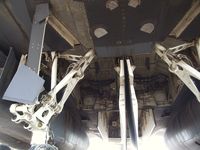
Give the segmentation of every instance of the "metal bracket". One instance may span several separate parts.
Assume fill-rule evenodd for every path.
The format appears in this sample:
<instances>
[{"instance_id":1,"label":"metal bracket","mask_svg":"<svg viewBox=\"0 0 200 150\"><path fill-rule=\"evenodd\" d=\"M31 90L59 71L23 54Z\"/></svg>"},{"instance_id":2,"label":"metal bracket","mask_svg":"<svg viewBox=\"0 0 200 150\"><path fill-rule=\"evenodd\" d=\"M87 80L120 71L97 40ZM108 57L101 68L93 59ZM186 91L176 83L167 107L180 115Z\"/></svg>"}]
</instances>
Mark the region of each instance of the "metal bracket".
<instances>
[{"instance_id":1,"label":"metal bracket","mask_svg":"<svg viewBox=\"0 0 200 150\"><path fill-rule=\"evenodd\" d=\"M40 68L41 58L41 54L42 54L44 38L46 26L49 14L49 11L48 4L40 4L36 6L35 14L34 17L32 27L30 40L28 53L27 66L29 67L38 74L39 74Z\"/></svg>"},{"instance_id":2,"label":"metal bracket","mask_svg":"<svg viewBox=\"0 0 200 150\"><path fill-rule=\"evenodd\" d=\"M189 47L195 46L195 42L190 42L192 43L184 43L183 45L179 45L175 47L166 49L163 45L157 43L155 46L155 51L161 58L163 60L167 63L169 67L169 71L177 75L183 82L193 93L196 97L199 102L200 102L200 93L193 80L192 77L198 80L200 80L200 72L199 72L194 68L186 63L183 59L184 58L188 58L184 55L181 55L177 53ZM199 53L199 46L197 42L196 48L197 46L197 50Z\"/></svg>"}]
</instances>

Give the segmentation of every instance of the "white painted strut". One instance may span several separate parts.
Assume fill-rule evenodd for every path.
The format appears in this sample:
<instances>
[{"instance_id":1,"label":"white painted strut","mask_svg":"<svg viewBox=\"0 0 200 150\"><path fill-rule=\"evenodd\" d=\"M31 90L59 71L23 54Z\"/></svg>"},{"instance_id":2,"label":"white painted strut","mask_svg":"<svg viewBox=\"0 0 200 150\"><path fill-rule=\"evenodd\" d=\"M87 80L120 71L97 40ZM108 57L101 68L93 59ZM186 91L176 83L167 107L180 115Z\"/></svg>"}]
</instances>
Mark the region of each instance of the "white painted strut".
<instances>
[{"instance_id":1,"label":"white painted strut","mask_svg":"<svg viewBox=\"0 0 200 150\"><path fill-rule=\"evenodd\" d=\"M32 140L31 144L45 144L48 139L48 133L49 129L48 127L50 119L56 114L59 114L62 110L66 101L77 84L84 76L84 72L91 62L95 55L93 50L90 50L83 56L79 60L74 63L72 68L58 84L57 83L57 68L58 56L56 53L52 52L52 58L53 60L51 78L51 91L48 92L48 94L42 96L42 97L39 102L33 105L19 104L12 104L10 108L10 112L16 116L16 117L13 121L17 123L25 122L28 126L23 127L31 131L32 131L33 135L32 136ZM62 99L58 102L57 103L56 95L59 91L63 89L65 86L65 90ZM37 136L38 134L42 140L38 141Z\"/></svg>"},{"instance_id":2,"label":"white painted strut","mask_svg":"<svg viewBox=\"0 0 200 150\"><path fill-rule=\"evenodd\" d=\"M176 54L179 52L189 47L195 46L195 42L190 42L192 43L185 43L184 46L183 46L180 45L175 47L180 47L178 51L177 48L173 51L174 48L171 48L167 49L162 45L157 43L155 46L155 51L161 58L161 59L167 63L169 67L169 71L173 73L179 77L182 81L191 91L196 97L199 102L200 102L200 93L192 78L192 77L198 80L200 80L200 72L185 62L180 56L180 54ZM199 53L199 39L198 42L196 44L198 55Z\"/></svg>"},{"instance_id":3,"label":"white painted strut","mask_svg":"<svg viewBox=\"0 0 200 150\"><path fill-rule=\"evenodd\" d=\"M139 130L138 125L138 103L135 91L134 84L134 76L133 71L135 70L135 66L131 65L130 59L126 59L127 66L128 70L129 83L130 93L131 101L132 109L132 113L134 117L133 116L134 120L135 132L135 149L138 150L139 148L138 141L139 139L138 128Z\"/></svg>"},{"instance_id":4,"label":"white painted strut","mask_svg":"<svg viewBox=\"0 0 200 150\"><path fill-rule=\"evenodd\" d=\"M120 83L119 92L119 108L120 120L120 124L121 138L122 150L126 150L127 148L127 130L126 125L127 127L126 122L126 109L125 92L125 82L124 65L124 60L120 60L120 65L118 71L119 69L118 75L119 73L119 85Z\"/></svg>"},{"instance_id":5,"label":"white painted strut","mask_svg":"<svg viewBox=\"0 0 200 150\"><path fill-rule=\"evenodd\" d=\"M132 120L132 118L127 117L131 120L128 121L133 123L135 135L134 139L135 143L133 143L135 147L133 148L138 149L138 104L135 92L134 85L134 77L133 72L135 68L135 66L131 65L131 63L129 59L121 59L120 62L119 67L116 67L116 71L118 72L119 78L119 106L120 122L121 140L121 149L123 150L127 150L127 118L126 120L127 104L125 104L129 101L128 105L132 105L129 109L131 108L128 113L130 113L134 116L134 120ZM125 66L127 66L127 69L125 69ZM127 86L128 88L128 89L126 88Z\"/></svg>"}]
</instances>

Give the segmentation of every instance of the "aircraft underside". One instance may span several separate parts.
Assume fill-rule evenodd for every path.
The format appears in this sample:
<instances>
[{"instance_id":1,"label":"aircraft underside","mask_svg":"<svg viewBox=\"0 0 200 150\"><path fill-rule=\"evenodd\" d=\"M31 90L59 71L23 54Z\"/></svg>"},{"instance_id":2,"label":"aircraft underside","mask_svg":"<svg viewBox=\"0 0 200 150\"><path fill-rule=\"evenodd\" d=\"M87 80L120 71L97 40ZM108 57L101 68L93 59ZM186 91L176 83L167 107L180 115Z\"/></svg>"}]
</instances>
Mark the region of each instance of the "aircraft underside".
<instances>
[{"instance_id":1,"label":"aircraft underside","mask_svg":"<svg viewBox=\"0 0 200 150\"><path fill-rule=\"evenodd\" d=\"M162 137L169 150L198 150L200 146L200 95L199 91L200 85L200 74L199 70L200 64L200 0L191 1L181 0L62 0L2 0L0 4L0 143L8 147L22 150L37 150L41 149L58 150L97 150L101 148L95 144L94 139L117 147L109 149L136 150L156 149L156 145L151 148L145 144L153 137Z\"/></svg>"}]
</instances>

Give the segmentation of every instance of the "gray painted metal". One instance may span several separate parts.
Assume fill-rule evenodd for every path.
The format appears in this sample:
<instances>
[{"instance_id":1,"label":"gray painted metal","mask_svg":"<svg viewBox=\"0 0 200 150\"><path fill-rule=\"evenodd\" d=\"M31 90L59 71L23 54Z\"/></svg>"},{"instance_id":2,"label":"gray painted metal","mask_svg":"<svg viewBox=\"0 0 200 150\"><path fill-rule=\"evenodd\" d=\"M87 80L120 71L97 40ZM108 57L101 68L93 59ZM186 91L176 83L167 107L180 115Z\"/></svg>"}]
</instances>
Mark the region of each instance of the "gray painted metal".
<instances>
[{"instance_id":1,"label":"gray painted metal","mask_svg":"<svg viewBox=\"0 0 200 150\"><path fill-rule=\"evenodd\" d=\"M83 47L90 48L94 48L92 39L90 35L90 30L88 22L88 18L87 18L85 6L83 2L72 0L50 0L50 4L52 12L60 22L62 22L65 27L70 31L71 31L74 36L77 37L81 44L85 46ZM28 0L31 1L33 0Z\"/></svg>"},{"instance_id":2,"label":"gray painted metal","mask_svg":"<svg viewBox=\"0 0 200 150\"><path fill-rule=\"evenodd\" d=\"M3 70L4 69L0 68L0 77L1 75L3 71Z\"/></svg>"},{"instance_id":3,"label":"gray painted metal","mask_svg":"<svg viewBox=\"0 0 200 150\"><path fill-rule=\"evenodd\" d=\"M31 33L31 37L30 39L28 55L27 66L28 66L37 73L39 74L41 59L41 54L42 54L44 38L47 21L47 19L49 15L49 11L48 4L39 4L41 5L37 5L35 12Z\"/></svg>"},{"instance_id":4,"label":"gray painted metal","mask_svg":"<svg viewBox=\"0 0 200 150\"><path fill-rule=\"evenodd\" d=\"M17 61L15 57L14 51L11 48L10 51L5 63L1 74L0 77L0 98L2 97L6 90L9 84L12 79L12 77L13 77L17 67Z\"/></svg>"},{"instance_id":5,"label":"gray painted metal","mask_svg":"<svg viewBox=\"0 0 200 150\"><path fill-rule=\"evenodd\" d=\"M139 43L131 45L125 45L113 46L97 47L95 48L97 56L100 57L118 57L127 56L131 56L139 54L148 54L152 53L153 47L154 47L154 43L152 42L148 42L146 43Z\"/></svg>"},{"instance_id":6,"label":"gray painted metal","mask_svg":"<svg viewBox=\"0 0 200 150\"><path fill-rule=\"evenodd\" d=\"M15 19L16 23L21 30L21 31L27 39L28 40L30 36L31 27L32 23L31 19L29 15L28 9L26 5L26 0L18 0L20 1L12 0L6 0L5 3L5 4L9 10L11 14Z\"/></svg>"},{"instance_id":7,"label":"gray painted metal","mask_svg":"<svg viewBox=\"0 0 200 150\"><path fill-rule=\"evenodd\" d=\"M3 54L4 53L0 51L0 67L1 69L4 65L6 60L6 56Z\"/></svg>"},{"instance_id":8,"label":"gray painted metal","mask_svg":"<svg viewBox=\"0 0 200 150\"><path fill-rule=\"evenodd\" d=\"M1 19L0 27L0 45L3 51L10 50L8 49L11 45L16 51L20 51L23 52L27 49L28 45L28 41L24 36L24 35L21 31L21 30L15 20L11 12L7 6L6 7L5 1L0 1L0 21Z\"/></svg>"},{"instance_id":9,"label":"gray painted metal","mask_svg":"<svg viewBox=\"0 0 200 150\"><path fill-rule=\"evenodd\" d=\"M21 65L18 69L11 82L4 95L3 99L17 102L22 103L28 104L32 104L36 101L38 96L43 89L44 80L40 77L33 71L31 69L24 65Z\"/></svg>"}]
</instances>

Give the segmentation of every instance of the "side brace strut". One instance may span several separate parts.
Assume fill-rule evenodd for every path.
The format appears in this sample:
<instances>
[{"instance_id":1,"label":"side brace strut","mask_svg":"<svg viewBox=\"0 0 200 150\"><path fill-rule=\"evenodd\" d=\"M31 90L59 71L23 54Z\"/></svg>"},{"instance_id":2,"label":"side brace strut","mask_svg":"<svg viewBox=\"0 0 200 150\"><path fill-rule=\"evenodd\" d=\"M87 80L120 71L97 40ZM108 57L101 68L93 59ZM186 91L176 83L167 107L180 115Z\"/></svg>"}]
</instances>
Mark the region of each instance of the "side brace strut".
<instances>
[{"instance_id":1,"label":"side brace strut","mask_svg":"<svg viewBox=\"0 0 200 150\"><path fill-rule=\"evenodd\" d=\"M197 41L187 42L185 42L176 46L172 47L167 47L168 45L161 44L157 43L155 46L155 51L162 60L167 63L170 72L171 72L178 76L183 82L193 93L196 97L199 102L200 102L200 93L193 79L191 78L194 78L198 80L200 80L200 72L193 67L192 68L192 64L188 64L185 60L190 61L188 62L193 63L184 55L179 53L182 51L190 47L196 46L197 50L197 53L200 57L199 52L200 54L200 42L198 39Z\"/></svg>"}]
</instances>

